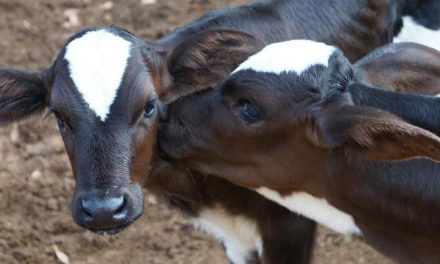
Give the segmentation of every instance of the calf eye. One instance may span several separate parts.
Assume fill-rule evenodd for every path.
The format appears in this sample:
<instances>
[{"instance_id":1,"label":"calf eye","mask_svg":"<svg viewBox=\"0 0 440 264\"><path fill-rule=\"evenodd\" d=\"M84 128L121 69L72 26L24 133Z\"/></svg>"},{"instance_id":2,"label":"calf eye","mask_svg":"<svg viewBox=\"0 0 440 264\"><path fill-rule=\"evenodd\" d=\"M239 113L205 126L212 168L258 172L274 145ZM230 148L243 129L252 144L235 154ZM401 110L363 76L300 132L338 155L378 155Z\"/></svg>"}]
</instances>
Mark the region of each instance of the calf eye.
<instances>
[{"instance_id":1,"label":"calf eye","mask_svg":"<svg viewBox=\"0 0 440 264\"><path fill-rule=\"evenodd\" d=\"M66 123L65 122L58 112L54 111L53 110L55 117L56 117L59 130L62 132L64 131L66 127Z\"/></svg>"},{"instance_id":2,"label":"calf eye","mask_svg":"<svg viewBox=\"0 0 440 264\"><path fill-rule=\"evenodd\" d=\"M247 123L248 124L256 123L257 122L261 120L261 115L257 108L248 100L240 100L237 105L241 119Z\"/></svg>"},{"instance_id":3,"label":"calf eye","mask_svg":"<svg viewBox=\"0 0 440 264\"><path fill-rule=\"evenodd\" d=\"M150 100L152 101L149 101L145 107L144 113L144 117L146 118L150 118L154 115L156 107L155 101L154 100Z\"/></svg>"},{"instance_id":4,"label":"calf eye","mask_svg":"<svg viewBox=\"0 0 440 264\"><path fill-rule=\"evenodd\" d=\"M65 133L66 123L59 113L55 110L53 109L49 109L49 111L44 115L44 119L46 119L50 114L54 114L56 118L58 127L59 128L60 132Z\"/></svg>"},{"instance_id":5,"label":"calf eye","mask_svg":"<svg viewBox=\"0 0 440 264\"><path fill-rule=\"evenodd\" d=\"M49 112L48 112L44 115L44 119L46 119L50 114L54 114L56 119L57 119L58 129L61 131L63 131L66 126L66 124L60 114L56 111L52 109L50 109Z\"/></svg>"},{"instance_id":6,"label":"calf eye","mask_svg":"<svg viewBox=\"0 0 440 264\"><path fill-rule=\"evenodd\" d=\"M60 130L64 129L65 127L65 122L61 119L57 118L57 123Z\"/></svg>"}]
</instances>

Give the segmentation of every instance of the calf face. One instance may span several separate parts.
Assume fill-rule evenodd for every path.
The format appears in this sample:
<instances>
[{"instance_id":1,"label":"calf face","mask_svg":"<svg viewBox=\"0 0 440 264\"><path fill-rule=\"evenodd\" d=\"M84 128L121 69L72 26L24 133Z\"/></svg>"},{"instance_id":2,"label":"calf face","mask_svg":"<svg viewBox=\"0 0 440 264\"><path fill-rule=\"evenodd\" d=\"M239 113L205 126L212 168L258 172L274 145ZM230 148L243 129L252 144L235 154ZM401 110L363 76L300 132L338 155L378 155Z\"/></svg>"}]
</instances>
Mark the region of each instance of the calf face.
<instances>
[{"instance_id":1,"label":"calf face","mask_svg":"<svg viewBox=\"0 0 440 264\"><path fill-rule=\"evenodd\" d=\"M192 89L201 89L225 75L224 71L234 69L242 58L262 46L257 40L246 34L233 31L213 31L205 32L187 41L182 42L182 46L168 56L172 64L168 71L165 55L154 50L151 46L125 30L114 28L86 29L71 37L62 49L55 61L49 68L39 72L29 72L6 68L0 68L0 124L10 123L47 109L57 117L58 124L74 173L77 184L72 200L72 214L78 224L94 231L116 232L129 224L143 213L143 196L141 187L146 182L155 144L158 117L164 110L158 96L173 98L177 92L172 88L164 89L170 82L169 71L176 75L177 82L187 76L190 81L207 67L216 75L208 80L200 79L199 83L193 82ZM216 63L224 62L224 58L212 55L210 51L223 53L225 48L232 54L240 54L230 59L221 69L215 67Z\"/></svg>"},{"instance_id":2,"label":"calf face","mask_svg":"<svg viewBox=\"0 0 440 264\"><path fill-rule=\"evenodd\" d=\"M8 69L0 69L0 119L2 123L14 121L41 111L47 107L57 118L59 127L74 173L77 184L72 201L72 211L75 221L80 225L95 231L105 231L114 232L134 221L143 211L143 198L141 186L146 168L140 168L149 162L152 156L152 149L144 149L144 145L152 145L155 134L153 128L159 107L152 74L148 74L148 70L143 60L144 43L126 31L114 28L88 29L73 36L63 48L52 66L41 72L32 73Z\"/></svg>"},{"instance_id":3,"label":"calf face","mask_svg":"<svg viewBox=\"0 0 440 264\"><path fill-rule=\"evenodd\" d=\"M360 155L366 159L379 160L396 160L419 156L427 156L433 159L439 159L439 139L429 132L404 122L391 114L375 109L353 105L347 87L353 75L351 66L347 59L334 47L309 41L291 41L270 45L247 60L227 79L215 89L188 96L175 102L169 109L169 121L163 125L160 143L163 150L173 158L201 171L225 177L235 183L253 188L265 186L279 190L300 190L309 185L325 172L331 153L338 152Z\"/></svg>"}]
</instances>

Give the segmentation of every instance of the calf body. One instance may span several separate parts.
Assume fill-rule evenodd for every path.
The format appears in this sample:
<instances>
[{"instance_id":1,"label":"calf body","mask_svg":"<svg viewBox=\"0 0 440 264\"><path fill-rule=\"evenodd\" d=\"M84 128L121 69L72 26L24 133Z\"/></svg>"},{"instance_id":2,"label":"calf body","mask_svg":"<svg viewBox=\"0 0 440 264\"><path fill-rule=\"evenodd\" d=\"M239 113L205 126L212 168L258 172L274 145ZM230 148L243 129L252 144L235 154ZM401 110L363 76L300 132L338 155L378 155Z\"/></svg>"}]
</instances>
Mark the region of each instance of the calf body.
<instances>
[{"instance_id":1,"label":"calf body","mask_svg":"<svg viewBox=\"0 0 440 264\"><path fill-rule=\"evenodd\" d=\"M212 173L236 184L250 188L293 211L302 214L339 232L361 236L375 248L402 263L437 263L440 259L439 243L440 223L438 219L440 200L438 196L440 165L421 156L436 160L440 160L440 139L433 134L376 107L390 111L410 122L438 132L438 121L428 119L438 112L439 98L395 93L374 88L363 79L357 81L354 76L369 76L355 73L359 68L362 73L370 64L368 57L353 67L335 47L309 42L293 41L267 47L246 61L226 80L214 89L180 99L171 106L168 121L161 132L161 146L173 161L205 173ZM387 47L378 53L406 49L422 56L406 57L406 61L420 63L424 53L434 55L425 68L440 62L440 54L428 49L412 45L402 44ZM298 66L296 62L283 70L273 70L280 65L290 65L286 57L277 52L288 47L303 64ZM417 75L421 84L438 76L435 71ZM306 58L295 51L306 44L311 52ZM430 102L431 110L426 107L417 108L421 102ZM261 58L277 65L260 65ZM409 82L402 82L405 91Z\"/></svg>"}]
</instances>

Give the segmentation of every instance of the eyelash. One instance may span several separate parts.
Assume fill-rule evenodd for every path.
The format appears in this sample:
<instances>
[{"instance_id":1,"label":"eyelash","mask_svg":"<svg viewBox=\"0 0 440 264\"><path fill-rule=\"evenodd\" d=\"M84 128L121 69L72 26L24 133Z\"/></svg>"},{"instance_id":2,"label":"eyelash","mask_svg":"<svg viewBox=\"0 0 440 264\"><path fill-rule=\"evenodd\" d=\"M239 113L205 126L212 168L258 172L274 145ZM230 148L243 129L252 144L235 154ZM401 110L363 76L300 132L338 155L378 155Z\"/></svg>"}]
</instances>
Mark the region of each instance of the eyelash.
<instances>
[{"instance_id":1,"label":"eyelash","mask_svg":"<svg viewBox=\"0 0 440 264\"><path fill-rule=\"evenodd\" d=\"M66 127L66 123L57 111L51 108L44 114L43 119L44 120L45 120L52 114L56 117L58 126L60 130L61 131L65 129Z\"/></svg>"},{"instance_id":2,"label":"eyelash","mask_svg":"<svg viewBox=\"0 0 440 264\"><path fill-rule=\"evenodd\" d=\"M255 123L261 120L261 114L258 109L257 107L256 107L248 100L243 99L238 101L237 106L240 112L239 114L240 114L241 119L245 121L248 125L251 124Z\"/></svg>"}]
</instances>

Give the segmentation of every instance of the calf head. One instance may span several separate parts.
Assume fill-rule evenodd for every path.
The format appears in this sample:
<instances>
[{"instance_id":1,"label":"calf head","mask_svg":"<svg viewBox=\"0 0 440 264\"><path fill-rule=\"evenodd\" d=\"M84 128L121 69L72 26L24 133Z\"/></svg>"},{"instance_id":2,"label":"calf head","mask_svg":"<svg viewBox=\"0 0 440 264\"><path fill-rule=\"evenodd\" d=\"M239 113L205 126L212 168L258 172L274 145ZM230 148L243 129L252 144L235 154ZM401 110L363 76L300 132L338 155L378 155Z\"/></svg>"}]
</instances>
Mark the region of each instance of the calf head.
<instances>
[{"instance_id":1,"label":"calf head","mask_svg":"<svg viewBox=\"0 0 440 264\"><path fill-rule=\"evenodd\" d=\"M47 109L57 117L58 124L73 170L77 184L72 201L72 213L76 223L93 231L117 232L134 221L143 211L143 198L142 187L146 181L155 146L158 115L163 114L163 107L159 97L179 93L170 87L170 71L183 79L182 75L195 76L207 63L211 66L222 62L211 55L210 48L217 52L236 49L241 54L243 46L247 52L253 52L255 39L248 35L239 32L221 31L203 33L198 37L182 43L187 49L178 48L175 53L158 52L153 47L125 30L112 28L88 29L78 33L69 39L51 66L41 72L30 72L7 68L0 68L0 124L10 123ZM236 56L236 61L220 70L215 70L217 77L198 85L198 89L221 77L223 72L235 68L240 62L240 56ZM168 69L167 60L173 62ZM191 62L197 59L197 63Z\"/></svg>"},{"instance_id":2,"label":"calf head","mask_svg":"<svg viewBox=\"0 0 440 264\"><path fill-rule=\"evenodd\" d=\"M436 160L440 158L440 144L439 138L427 131L409 124L386 112L371 108L353 105L347 88L352 78L352 66L339 50L327 45L310 41L298 40L269 45L243 63L223 82L218 87L181 98L169 107L169 119L164 124L160 136L160 146L170 157L200 171L225 177L234 183L254 188L264 185L274 189L293 189L306 186L314 175L318 175L326 170L326 165L331 155L337 153L358 155L362 158L374 160L397 160L420 156L426 156Z\"/></svg>"}]
</instances>

